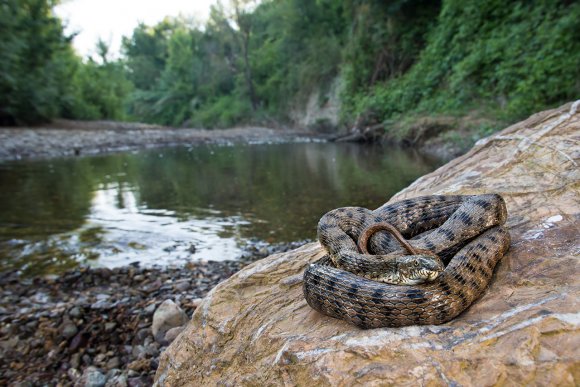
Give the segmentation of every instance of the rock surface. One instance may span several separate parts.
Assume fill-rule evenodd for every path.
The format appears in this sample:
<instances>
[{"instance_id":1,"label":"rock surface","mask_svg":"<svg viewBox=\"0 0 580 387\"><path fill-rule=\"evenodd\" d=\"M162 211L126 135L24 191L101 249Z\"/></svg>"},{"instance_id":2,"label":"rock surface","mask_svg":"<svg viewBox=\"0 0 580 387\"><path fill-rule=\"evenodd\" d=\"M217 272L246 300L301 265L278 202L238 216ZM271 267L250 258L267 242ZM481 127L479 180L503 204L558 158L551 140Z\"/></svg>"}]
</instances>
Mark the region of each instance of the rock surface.
<instances>
[{"instance_id":1,"label":"rock surface","mask_svg":"<svg viewBox=\"0 0 580 387\"><path fill-rule=\"evenodd\" d=\"M176 304L171 300L165 300L157 309L154 313L152 325L152 332L157 341L161 341L164 338L166 333L173 328L177 328L187 323L188 318L185 312Z\"/></svg>"},{"instance_id":2,"label":"rock surface","mask_svg":"<svg viewBox=\"0 0 580 387\"><path fill-rule=\"evenodd\" d=\"M328 90L315 89L310 94L305 105L298 105L289 111L290 118L296 127L305 128L309 128L321 131L331 130L339 125L340 118L341 102L340 96L344 88L344 80L338 75L331 83Z\"/></svg>"},{"instance_id":3,"label":"rock surface","mask_svg":"<svg viewBox=\"0 0 580 387\"><path fill-rule=\"evenodd\" d=\"M470 152L422 178L394 197L391 201L428 194L470 194L499 191L506 200L509 213L508 224L512 237L512 248L499 264L489 289L471 308L451 322L438 326L418 326L361 330L344 322L319 314L307 305L302 295L302 274L306 265L324 255L318 244L312 243L292 252L274 255L250 265L213 289L197 309L190 324L162 355L156 378L157 385L344 385L361 384L384 385L578 385L580 381L580 296L578 228L580 215L580 101L553 110L540 113L477 144Z\"/></svg>"}]
</instances>

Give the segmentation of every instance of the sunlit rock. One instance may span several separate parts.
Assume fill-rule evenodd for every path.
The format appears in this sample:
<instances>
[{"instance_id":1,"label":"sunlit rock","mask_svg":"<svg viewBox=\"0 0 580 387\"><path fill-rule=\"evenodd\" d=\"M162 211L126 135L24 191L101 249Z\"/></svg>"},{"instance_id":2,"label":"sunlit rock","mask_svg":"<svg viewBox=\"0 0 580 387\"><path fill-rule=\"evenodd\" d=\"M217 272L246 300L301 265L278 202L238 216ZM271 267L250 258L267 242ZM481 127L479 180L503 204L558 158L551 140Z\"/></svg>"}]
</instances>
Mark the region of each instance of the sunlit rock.
<instances>
[{"instance_id":1,"label":"sunlit rock","mask_svg":"<svg viewBox=\"0 0 580 387\"><path fill-rule=\"evenodd\" d=\"M500 384L575 385L580 378L580 281L578 273L578 225L580 218L580 105L580 101L553 110L540 113L489 138L482 140L468 153L418 180L390 201L430 194L477 194L487 192L500 192L506 200L509 212L508 225L512 238L511 249L498 266L490 287L484 295L455 320L442 325L362 330L339 320L321 315L306 304L302 294L302 274L306 265L324 255L319 245L312 243L290 252L271 256L247 267L215 288L198 307L185 330L162 355L156 378L158 385L350 385L355 384L406 385L490 385Z\"/></svg>"}]
</instances>

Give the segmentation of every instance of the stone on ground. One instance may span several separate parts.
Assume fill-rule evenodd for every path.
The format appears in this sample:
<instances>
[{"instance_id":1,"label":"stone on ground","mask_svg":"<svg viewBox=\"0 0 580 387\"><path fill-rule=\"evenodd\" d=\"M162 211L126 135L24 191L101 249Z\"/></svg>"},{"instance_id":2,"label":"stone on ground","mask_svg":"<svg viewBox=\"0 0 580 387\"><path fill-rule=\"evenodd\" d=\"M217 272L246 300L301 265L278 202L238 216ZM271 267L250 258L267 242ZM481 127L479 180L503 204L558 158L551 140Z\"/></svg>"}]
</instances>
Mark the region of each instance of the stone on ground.
<instances>
[{"instance_id":1,"label":"stone on ground","mask_svg":"<svg viewBox=\"0 0 580 387\"><path fill-rule=\"evenodd\" d=\"M184 325L188 320L186 313L176 304L171 300L165 300L157 309L153 314L152 331L153 335L157 341L163 340L168 330Z\"/></svg>"}]
</instances>

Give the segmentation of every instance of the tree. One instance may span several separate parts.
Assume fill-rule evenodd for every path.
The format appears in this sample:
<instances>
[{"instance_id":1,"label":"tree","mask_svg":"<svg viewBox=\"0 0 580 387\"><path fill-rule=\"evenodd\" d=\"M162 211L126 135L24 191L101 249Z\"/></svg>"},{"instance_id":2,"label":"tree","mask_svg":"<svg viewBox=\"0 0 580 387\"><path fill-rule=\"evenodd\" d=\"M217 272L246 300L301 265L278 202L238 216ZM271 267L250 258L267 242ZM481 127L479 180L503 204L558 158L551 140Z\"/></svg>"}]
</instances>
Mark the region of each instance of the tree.
<instances>
[{"instance_id":1,"label":"tree","mask_svg":"<svg viewBox=\"0 0 580 387\"><path fill-rule=\"evenodd\" d=\"M239 37L244 66L244 75L246 80L248 93L253 111L256 111L258 107L258 102L255 91L250 60L250 42L252 34L253 20L253 16L252 11L258 3L257 0L230 0L233 11L233 19L237 26L239 34L234 35Z\"/></svg>"},{"instance_id":2,"label":"tree","mask_svg":"<svg viewBox=\"0 0 580 387\"><path fill-rule=\"evenodd\" d=\"M64 101L70 98L70 73L75 67L75 56L70 44L73 37L64 35L61 21L53 15L52 8L57 2L50 0L4 0L0 5L0 23L1 27L0 48L1 53L0 60L0 124L31 123L45 121L59 115Z\"/></svg>"}]
</instances>

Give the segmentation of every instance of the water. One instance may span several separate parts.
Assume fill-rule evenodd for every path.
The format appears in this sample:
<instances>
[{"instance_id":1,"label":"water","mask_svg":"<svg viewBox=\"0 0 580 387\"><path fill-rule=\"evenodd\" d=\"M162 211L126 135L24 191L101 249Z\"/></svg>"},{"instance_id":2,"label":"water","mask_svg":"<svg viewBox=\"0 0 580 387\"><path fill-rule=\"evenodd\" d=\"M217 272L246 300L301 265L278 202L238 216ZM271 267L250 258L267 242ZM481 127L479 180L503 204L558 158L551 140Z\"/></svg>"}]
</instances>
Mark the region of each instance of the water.
<instances>
[{"instance_id":1,"label":"water","mask_svg":"<svg viewBox=\"0 0 580 387\"><path fill-rule=\"evenodd\" d=\"M326 211L343 206L358 206L376 208L417 178L441 165L439 161L398 149L346 144L318 143L294 143L267 145L205 146L148 150L103 156L8 163L0 164L0 271L17 269L28 275L55 273L83 264L112 267L138 261L145 265L178 263L200 259L213 260L236 259L251 240L279 243L315 238L317 221Z\"/></svg>"}]
</instances>

